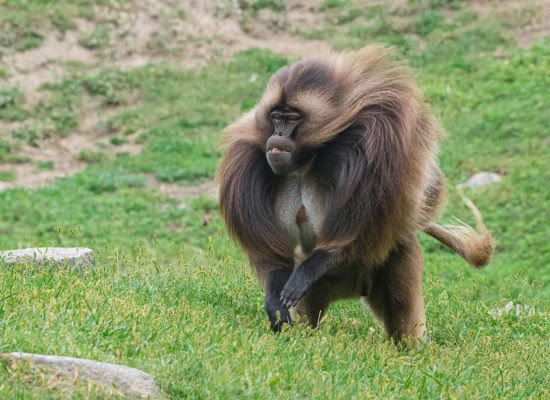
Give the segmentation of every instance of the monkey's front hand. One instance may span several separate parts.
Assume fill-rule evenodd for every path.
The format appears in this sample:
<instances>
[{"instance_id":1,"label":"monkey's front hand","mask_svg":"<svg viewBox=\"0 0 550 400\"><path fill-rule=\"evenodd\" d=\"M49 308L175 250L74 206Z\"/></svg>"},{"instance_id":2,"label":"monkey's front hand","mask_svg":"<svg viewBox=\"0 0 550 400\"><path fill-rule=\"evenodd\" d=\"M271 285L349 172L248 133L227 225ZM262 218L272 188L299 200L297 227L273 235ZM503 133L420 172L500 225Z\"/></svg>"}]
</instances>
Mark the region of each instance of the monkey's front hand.
<instances>
[{"instance_id":1,"label":"monkey's front hand","mask_svg":"<svg viewBox=\"0 0 550 400\"><path fill-rule=\"evenodd\" d=\"M300 265L292 274L282 290L280 299L284 307L289 308L297 305L298 301L302 298L314 282L316 278L305 268L299 268L303 265Z\"/></svg>"},{"instance_id":2,"label":"monkey's front hand","mask_svg":"<svg viewBox=\"0 0 550 400\"><path fill-rule=\"evenodd\" d=\"M322 277L325 273L335 267L334 262L326 251L318 249L314 251L308 258L295 268L285 285L281 293L280 299L284 307L289 308L297 305L298 302L318 279Z\"/></svg>"}]
</instances>

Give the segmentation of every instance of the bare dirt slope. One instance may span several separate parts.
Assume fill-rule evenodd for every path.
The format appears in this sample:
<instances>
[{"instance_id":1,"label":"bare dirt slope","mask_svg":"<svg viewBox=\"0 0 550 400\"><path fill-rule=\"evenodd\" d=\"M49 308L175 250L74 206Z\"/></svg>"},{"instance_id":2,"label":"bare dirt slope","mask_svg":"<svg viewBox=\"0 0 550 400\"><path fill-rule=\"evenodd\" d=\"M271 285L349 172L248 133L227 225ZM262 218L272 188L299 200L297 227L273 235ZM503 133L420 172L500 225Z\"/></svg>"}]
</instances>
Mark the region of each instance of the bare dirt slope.
<instances>
[{"instance_id":1,"label":"bare dirt slope","mask_svg":"<svg viewBox=\"0 0 550 400\"><path fill-rule=\"evenodd\" d=\"M116 66L124 70L144 65L158 59L167 59L183 68L193 68L213 62L230 59L234 52L251 47L266 48L297 59L312 56L328 50L327 42L317 40L305 40L290 33L296 33L300 29L312 29L323 22L322 14L311 10L310 5L300 1L289 8L285 16L270 10L261 10L255 20L243 22L243 10L222 2L192 0L181 9L172 4L159 0L148 0L121 4L114 2L108 7L96 7L94 20L76 18L76 30L66 32L61 38L58 32L42 32L45 38L41 47L23 52L15 52L6 56L2 61L9 71L8 82L19 87L25 93L25 101L28 106L37 105L41 96L40 85L54 81L67 72L67 63L76 62L88 65L91 71L108 66ZM51 140L40 148L25 146L19 152L31 158L32 164L0 164L0 170L14 170L17 174L14 182L0 183L0 189L19 186L30 187L43 186L55 178L72 174L84 167L85 163L74 159L73 155L84 149L93 150L98 142L108 142L96 128L102 117L98 104L87 102L78 129L67 138ZM79 44L78 38L85 34L90 34L99 25L108 27L111 33L109 45L105 48L91 49ZM168 184L158 185L157 189L177 198L211 191L212 182L207 182L202 191L196 188L180 189ZM54 169L38 172L34 165L38 161L55 160ZM4 136L19 124L0 121L0 135ZM111 151L138 153L140 146L126 144Z\"/></svg>"},{"instance_id":2,"label":"bare dirt slope","mask_svg":"<svg viewBox=\"0 0 550 400\"><path fill-rule=\"evenodd\" d=\"M53 81L66 73L68 63L75 61L87 65L90 71L107 66L116 66L124 70L144 65L153 60L167 59L183 68L192 68L213 62L230 59L234 52L251 47L265 48L297 59L317 55L329 50L328 44L321 40L306 40L298 35L300 31L311 31L327 23L325 14L319 10L320 0L295 0L288 3L286 10L277 12L270 9L259 10L252 19L250 12L239 7L239 2L211 0L190 0L183 5L165 0L146 0L121 3L114 2L109 6L95 7L95 16L91 20L80 18L75 19L76 28L60 36L58 32L42 32L45 38L41 47L23 52L15 52L4 57L1 61L9 72L7 80L24 91L26 103L30 106L37 104L42 94L39 89L41 84ZM23 147L20 152L34 161L29 164L0 165L0 170L13 169L18 175L14 182L0 184L0 188L21 186L30 187L42 186L56 177L72 174L84 167L85 163L74 159L73 155L84 149L94 149L98 142L109 145L97 127L102 117L97 103L87 102L79 126L69 137L50 141L42 148ZM499 1L477 0L469 4L482 19L495 14L515 16L514 12L528 6L535 10L515 32L519 46L527 46L537 39L550 34L550 0ZM111 33L108 45L100 48L87 48L79 43L79 38L94 31L97 26L107 27ZM169 189L171 185L164 184L158 189L179 198L188 193L195 194L196 190ZM56 160L54 170L36 172L35 161ZM7 136L17 123L0 122L0 137ZM141 147L134 144L128 144L109 150L138 153ZM365 0L358 2L364 5L376 4L380 1ZM392 7L400 7L400 1L395 1ZM211 191L211 182L206 190Z\"/></svg>"},{"instance_id":3,"label":"bare dirt slope","mask_svg":"<svg viewBox=\"0 0 550 400\"><path fill-rule=\"evenodd\" d=\"M117 66L124 70L144 65L155 59L169 59L185 68L193 68L214 61L230 59L234 52L252 47L264 48L283 53L295 58L309 57L328 50L327 42L319 40L306 40L295 35L300 30L310 30L323 24L323 15L310 9L304 2L298 2L285 13L278 13L268 9L260 10L256 18L244 20L240 9L229 6L221 7L216 0L192 0L181 10L182 16L177 15L177 8L159 0L119 4L114 2L110 7L98 7L93 22L82 18L75 19L77 30L67 31L61 39L58 32L44 32L45 38L43 45L39 48L6 56L4 61L11 72L8 80L24 89L27 101L34 103L39 97L38 88L40 84L51 81L65 72L64 65L69 61L77 61L98 67ZM108 48L91 50L78 44L80 34L91 33L97 25L107 26L112 32Z\"/></svg>"}]
</instances>

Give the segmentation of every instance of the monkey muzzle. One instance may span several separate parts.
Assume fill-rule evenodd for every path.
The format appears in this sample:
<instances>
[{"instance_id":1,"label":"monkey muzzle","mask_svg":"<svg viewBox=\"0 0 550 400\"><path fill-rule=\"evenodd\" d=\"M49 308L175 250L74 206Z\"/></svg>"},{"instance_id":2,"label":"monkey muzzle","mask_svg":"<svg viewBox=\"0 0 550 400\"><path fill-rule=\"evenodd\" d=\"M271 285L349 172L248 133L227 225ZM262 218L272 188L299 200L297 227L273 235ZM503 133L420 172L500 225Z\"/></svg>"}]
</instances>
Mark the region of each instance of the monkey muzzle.
<instances>
[{"instance_id":1,"label":"monkey muzzle","mask_svg":"<svg viewBox=\"0 0 550 400\"><path fill-rule=\"evenodd\" d=\"M267 142L266 147L266 154L267 160L274 173L279 175L292 172L294 166L293 157L293 152L295 149L295 145L292 140L283 136L277 136L273 135Z\"/></svg>"}]
</instances>

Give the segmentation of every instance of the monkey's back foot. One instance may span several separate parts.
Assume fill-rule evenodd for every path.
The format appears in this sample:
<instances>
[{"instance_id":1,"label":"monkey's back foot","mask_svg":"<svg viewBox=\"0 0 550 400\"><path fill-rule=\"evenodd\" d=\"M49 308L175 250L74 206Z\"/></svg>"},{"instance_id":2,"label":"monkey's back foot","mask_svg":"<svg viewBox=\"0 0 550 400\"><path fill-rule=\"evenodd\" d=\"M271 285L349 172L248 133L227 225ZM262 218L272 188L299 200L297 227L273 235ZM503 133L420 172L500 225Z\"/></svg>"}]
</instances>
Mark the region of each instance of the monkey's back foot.
<instances>
[{"instance_id":1,"label":"monkey's back foot","mask_svg":"<svg viewBox=\"0 0 550 400\"><path fill-rule=\"evenodd\" d=\"M270 321L270 327L273 332L281 332L285 323L291 326L295 324L294 323L291 317L289 310L284 308L276 310L266 310Z\"/></svg>"}]
</instances>

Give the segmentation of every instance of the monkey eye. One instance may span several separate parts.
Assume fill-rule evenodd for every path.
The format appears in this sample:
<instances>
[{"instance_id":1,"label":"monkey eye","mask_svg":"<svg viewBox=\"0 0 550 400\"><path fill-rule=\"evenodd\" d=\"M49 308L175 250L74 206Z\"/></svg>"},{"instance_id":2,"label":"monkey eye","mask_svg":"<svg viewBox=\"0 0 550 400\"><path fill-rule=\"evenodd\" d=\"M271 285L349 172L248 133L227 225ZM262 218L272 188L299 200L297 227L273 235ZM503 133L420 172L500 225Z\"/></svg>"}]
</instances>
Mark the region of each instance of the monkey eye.
<instances>
[{"instance_id":1,"label":"monkey eye","mask_svg":"<svg viewBox=\"0 0 550 400\"><path fill-rule=\"evenodd\" d=\"M282 115L277 113L275 113L271 114L271 116L272 120L276 123L280 123L282 120Z\"/></svg>"},{"instance_id":2,"label":"monkey eye","mask_svg":"<svg viewBox=\"0 0 550 400\"><path fill-rule=\"evenodd\" d=\"M288 118L287 118L290 123L295 123L300 120L300 117L296 115L289 115Z\"/></svg>"}]
</instances>

